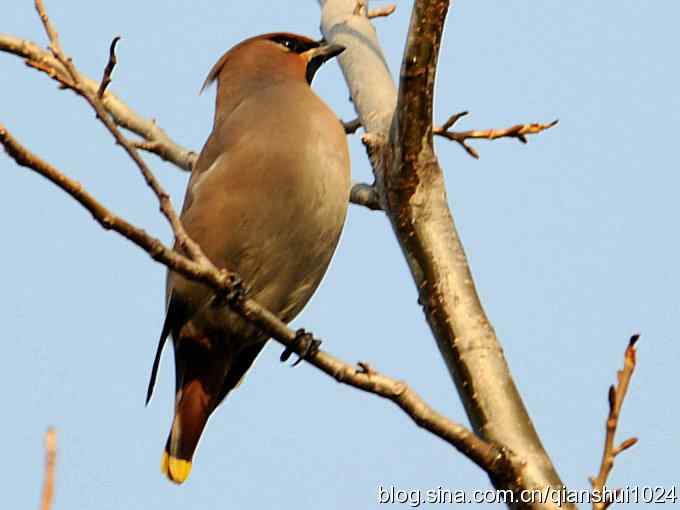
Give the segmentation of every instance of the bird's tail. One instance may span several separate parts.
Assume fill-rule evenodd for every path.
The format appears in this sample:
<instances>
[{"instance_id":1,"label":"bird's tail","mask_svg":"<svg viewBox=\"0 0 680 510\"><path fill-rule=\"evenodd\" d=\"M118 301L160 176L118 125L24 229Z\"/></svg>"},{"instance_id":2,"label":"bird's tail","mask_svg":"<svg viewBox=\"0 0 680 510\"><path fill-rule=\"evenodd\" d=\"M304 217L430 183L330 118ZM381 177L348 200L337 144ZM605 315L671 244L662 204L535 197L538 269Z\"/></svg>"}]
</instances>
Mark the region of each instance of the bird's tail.
<instances>
[{"instance_id":1,"label":"bird's tail","mask_svg":"<svg viewBox=\"0 0 680 510\"><path fill-rule=\"evenodd\" d=\"M241 349L235 357L225 348L229 343L210 342L216 347L208 351L204 346L207 342L184 341L175 344L176 374L177 389L175 403L175 414L171 430L167 440L161 463L161 471L173 482L181 484L188 478L192 465L192 459L202 433L210 415L231 390L236 387L263 347L265 342L249 345Z\"/></svg>"},{"instance_id":2,"label":"bird's tail","mask_svg":"<svg viewBox=\"0 0 680 510\"><path fill-rule=\"evenodd\" d=\"M181 389L177 396L175 408L175 414L171 430L167 440L161 463L161 471L172 481L178 484L183 483L189 476L192 465L192 459L202 432L213 409L210 396L199 379L194 379Z\"/></svg>"}]
</instances>

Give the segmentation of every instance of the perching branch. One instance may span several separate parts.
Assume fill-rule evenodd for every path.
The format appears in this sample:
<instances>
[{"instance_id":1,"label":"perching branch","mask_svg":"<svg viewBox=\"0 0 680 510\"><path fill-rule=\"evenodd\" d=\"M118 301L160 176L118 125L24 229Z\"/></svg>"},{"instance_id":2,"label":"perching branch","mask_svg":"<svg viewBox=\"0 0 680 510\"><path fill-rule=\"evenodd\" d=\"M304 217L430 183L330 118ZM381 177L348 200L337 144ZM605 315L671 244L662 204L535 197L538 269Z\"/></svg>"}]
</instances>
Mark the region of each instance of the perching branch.
<instances>
[{"instance_id":1,"label":"perching branch","mask_svg":"<svg viewBox=\"0 0 680 510\"><path fill-rule=\"evenodd\" d=\"M19 165L29 168L52 182L83 206L104 229L115 231L132 242L145 251L155 260L167 266L188 277L214 287L229 289L234 278L227 273L215 275L213 271L196 262L192 261L164 245L160 240L147 234L144 230L131 224L105 207L78 182L70 178L50 164L34 154L16 140L2 124L0 124L0 142L9 156Z\"/></svg>"},{"instance_id":2,"label":"perching branch","mask_svg":"<svg viewBox=\"0 0 680 510\"><path fill-rule=\"evenodd\" d=\"M337 381L392 401L408 414L415 423L446 441L485 469L504 477L511 457L509 452L480 439L464 427L440 414L429 406L407 384L359 367L353 367L320 350L307 361ZM87 209L103 227L117 232L147 252L152 258L184 276L201 282L211 287L219 294L226 295L237 290L238 278L228 271L218 269L208 262L196 262L167 247L160 241L111 212L86 191L80 183L74 181L23 146L0 123L0 142L10 156L20 165L32 169L58 186ZM273 314L251 299L244 298L232 301L228 304L278 341L299 354L299 347L295 344L296 334Z\"/></svg>"},{"instance_id":3,"label":"perching branch","mask_svg":"<svg viewBox=\"0 0 680 510\"><path fill-rule=\"evenodd\" d=\"M51 510L54 494L54 488L55 472L57 449L57 443L56 430L50 426L47 431L45 437L45 474L40 506L41 510Z\"/></svg>"},{"instance_id":4,"label":"perching branch","mask_svg":"<svg viewBox=\"0 0 680 510\"><path fill-rule=\"evenodd\" d=\"M202 282L215 290L217 296L227 297L225 303L289 349L300 354L301 346L296 343L297 335L272 313L239 292L239 278L227 270L216 268L199 248L186 234L170 203L168 196L140 157L132 143L123 137L96 93L97 89L91 90L85 85L73 63L64 53L58 41L58 34L46 15L41 0L36 0L36 6L49 39L52 56L62 70L56 78L64 88L71 89L86 100L97 113L98 118L135 163L158 198L163 213L169 221L181 251L172 250L155 238L111 212L86 191L82 186L20 144L4 126L0 125L0 142L8 153L19 165L28 167L57 185L88 210L105 229L114 230L146 251L151 257L184 276ZM379 374L363 363L357 368L342 362L322 351L309 356L308 362L340 382L393 401L411 417L416 424L441 438L466 455L481 467L501 480L516 470L516 463L510 451L478 437L470 431L433 410L411 389L404 383ZM115 53L109 60L115 59Z\"/></svg>"},{"instance_id":5,"label":"perching branch","mask_svg":"<svg viewBox=\"0 0 680 510\"><path fill-rule=\"evenodd\" d=\"M450 128L462 117L468 115L469 112L464 111L452 115L442 126L433 128L433 134L456 142L464 148L469 155L476 159L479 159L479 153L467 143L467 139L481 139L494 140L500 138L515 138L525 144L529 142L525 135L537 134L558 124L558 119L546 124L535 123L531 124L519 124L508 128L502 129L473 130L463 131L451 131Z\"/></svg>"},{"instance_id":6,"label":"perching branch","mask_svg":"<svg viewBox=\"0 0 680 510\"><path fill-rule=\"evenodd\" d=\"M617 383L609 387L608 398L609 410L606 422L606 429L605 440L602 458L598 475L590 478L592 489L604 496L604 488L617 456L637 443L637 438L633 437L626 439L619 446L614 445L616 431L618 426L620 414L630 381L634 372L636 364L636 344L639 339L640 334L634 334L630 339L624 355L624 367L617 372ZM611 506L612 500L605 501L595 501L592 505L593 510L603 510Z\"/></svg>"}]
</instances>

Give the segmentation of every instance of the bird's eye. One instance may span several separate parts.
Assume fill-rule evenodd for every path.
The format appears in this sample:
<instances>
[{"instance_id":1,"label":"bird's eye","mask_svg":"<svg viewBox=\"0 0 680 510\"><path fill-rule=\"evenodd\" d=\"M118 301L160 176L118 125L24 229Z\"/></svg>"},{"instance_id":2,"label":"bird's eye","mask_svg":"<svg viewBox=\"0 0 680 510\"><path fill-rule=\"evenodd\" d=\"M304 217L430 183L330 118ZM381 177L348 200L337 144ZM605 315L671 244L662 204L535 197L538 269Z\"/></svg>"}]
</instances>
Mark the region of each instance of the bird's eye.
<instances>
[{"instance_id":1,"label":"bird's eye","mask_svg":"<svg viewBox=\"0 0 680 510\"><path fill-rule=\"evenodd\" d=\"M313 41L309 41L309 42L293 38L287 35L276 35L270 38L270 40L283 46L292 52L297 53L301 53L319 45Z\"/></svg>"}]
</instances>

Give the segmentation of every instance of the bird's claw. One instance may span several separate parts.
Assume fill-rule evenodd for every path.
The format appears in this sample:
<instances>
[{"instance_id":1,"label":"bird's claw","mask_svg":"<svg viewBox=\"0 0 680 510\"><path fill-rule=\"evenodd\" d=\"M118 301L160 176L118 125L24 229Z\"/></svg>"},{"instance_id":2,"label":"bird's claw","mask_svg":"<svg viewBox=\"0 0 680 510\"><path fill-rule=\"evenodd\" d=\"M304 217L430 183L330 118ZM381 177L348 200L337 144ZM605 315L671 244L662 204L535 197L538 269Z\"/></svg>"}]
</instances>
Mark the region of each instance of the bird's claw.
<instances>
[{"instance_id":1,"label":"bird's claw","mask_svg":"<svg viewBox=\"0 0 680 510\"><path fill-rule=\"evenodd\" d=\"M291 345L285 348L280 357L280 361L283 362L287 361L294 352L299 351L299 358L293 363L293 367L297 366L303 359L308 359L317 353L321 344L321 341L314 338L312 334L307 332L303 329L296 330L296 335Z\"/></svg>"},{"instance_id":2,"label":"bird's claw","mask_svg":"<svg viewBox=\"0 0 680 510\"><path fill-rule=\"evenodd\" d=\"M244 283L240 276L236 275L232 279L231 288L225 295L227 302L232 303L236 303L244 300L246 295L246 291Z\"/></svg>"},{"instance_id":3,"label":"bird's claw","mask_svg":"<svg viewBox=\"0 0 680 510\"><path fill-rule=\"evenodd\" d=\"M216 293L211 302L212 306L216 308L220 308L230 304L236 304L244 300L246 296L246 289L243 280L237 275L234 274L229 276L229 285L228 290L226 289L221 290Z\"/></svg>"}]
</instances>

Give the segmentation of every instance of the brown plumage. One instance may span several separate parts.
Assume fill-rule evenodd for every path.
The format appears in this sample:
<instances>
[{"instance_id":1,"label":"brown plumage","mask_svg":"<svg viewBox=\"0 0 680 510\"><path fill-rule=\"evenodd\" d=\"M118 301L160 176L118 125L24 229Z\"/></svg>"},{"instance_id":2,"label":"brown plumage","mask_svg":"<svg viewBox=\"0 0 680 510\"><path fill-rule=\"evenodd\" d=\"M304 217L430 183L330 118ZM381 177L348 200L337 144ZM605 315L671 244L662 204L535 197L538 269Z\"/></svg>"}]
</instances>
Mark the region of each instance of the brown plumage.
<instances>
[{"instance_id":1,"label":"brown plumage","mask_svg":"<svg viewBox=\"0 0 680 510\"><path fill-rule=\"evenodd\" d=\"M180 221L214 264L236 271L245 283L248 295L288 322L298 314L311 297L323 277L339 239L348 204L350 181L348 149L344 130L333 112L309 87L318 66L344 49L338 46L327 46L298 35L277 32L246 40L228 51L211 70L203 88L215 80L218 84L213 129L195 165L187 189ZM172 335L176 369L175 416L163 457L162 470L173 482L182 483L190 473L192 457L208 417L243 377L268 339L231 310L206 305L213 295L208 288L169 271L167 283L167 312L148 388L147 402L151 395L165 338Z\"/></svg>"}]
</instances>

